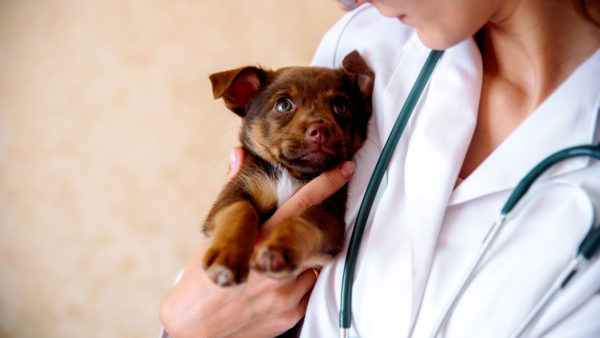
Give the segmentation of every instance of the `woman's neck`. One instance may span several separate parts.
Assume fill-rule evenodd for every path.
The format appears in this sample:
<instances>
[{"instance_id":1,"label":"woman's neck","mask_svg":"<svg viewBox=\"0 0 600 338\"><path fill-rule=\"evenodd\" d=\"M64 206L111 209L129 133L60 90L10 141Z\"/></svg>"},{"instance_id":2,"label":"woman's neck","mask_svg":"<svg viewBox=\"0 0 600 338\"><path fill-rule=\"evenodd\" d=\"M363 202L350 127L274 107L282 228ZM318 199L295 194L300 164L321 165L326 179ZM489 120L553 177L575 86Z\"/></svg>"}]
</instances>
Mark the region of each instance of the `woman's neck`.
<instances>
[{"instance_id":1,"label":"woman's neck","mask_svg":"<svg viewBox=\"0 0 600 338\"><path fill-rule=\"evenodd\" d=\"M472 172L582 63L600 47L600 29L585 17L578 7L579 0L507 0L502 2L502 7L485 27L479 32L477 37L483 60L483 71L482 86L476 127L460 173L460 178L465 178Z\"/></svg>"},{"instance_id":2,"label":"woman's neck","mask_svg":"<svg viewBox=\"0 0 600 338\"><path fill-rule=\"evenodd\" d=\"M503 1L504 5L479 34L479 42L483 58L484 72L488 76L499 77L521 93L521 103L525 105L529 114L554 91L573 71L600 47L600 28L584 16L580 7L580 0L523 0L521 1Z\"/></svg>"}]
</instances>

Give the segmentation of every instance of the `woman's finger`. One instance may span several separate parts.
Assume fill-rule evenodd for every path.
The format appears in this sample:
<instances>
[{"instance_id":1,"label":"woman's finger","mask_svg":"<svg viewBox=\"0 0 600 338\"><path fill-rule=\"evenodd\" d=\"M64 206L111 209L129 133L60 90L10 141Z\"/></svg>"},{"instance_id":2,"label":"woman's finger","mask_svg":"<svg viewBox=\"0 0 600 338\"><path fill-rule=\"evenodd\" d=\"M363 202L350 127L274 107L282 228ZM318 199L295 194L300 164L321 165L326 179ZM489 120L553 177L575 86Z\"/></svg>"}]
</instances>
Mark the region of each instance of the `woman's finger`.
<instances>
[{"instance_id":1,"label":"woman's finger","mask_svg":"<svg viewBox=\"0 0 600 338\"><path fill-rule=\"evenodd\" d=\"M300 289L304 290L302 298L307 294L305 293L310 293L310 291L315 284L318 276L313 268L310 268L304 271L296 277L296 281L300 288Z\"/></svg>"},{"instance_id":2,"label":"woman's finger","mask_svg":"<svg viewBox=\"0 0 600 338\"><path fill-rule=\"evenodd\" d=\"M355 163L348 161L333 169L323 173L304 186L279 208L277 210L270 219L265 222L261 228L261 232L259 235L259 241L267 237L283 219L287 217L299 214L309 207L320 203L328 198L345 185L355 172Z\"/></svg>"},{"instance_id":3,"label":"woman's finger","mask_svg":"<svg viewBox=\"0 0 600 338\"><path fill-rule=\"evenodd\" d=\"M227 179L228 183L239 171L245 159L245 153L242 147L235 147L231 150L230 157L230 169L229 174Z\"/></svg>"}]
</instances>

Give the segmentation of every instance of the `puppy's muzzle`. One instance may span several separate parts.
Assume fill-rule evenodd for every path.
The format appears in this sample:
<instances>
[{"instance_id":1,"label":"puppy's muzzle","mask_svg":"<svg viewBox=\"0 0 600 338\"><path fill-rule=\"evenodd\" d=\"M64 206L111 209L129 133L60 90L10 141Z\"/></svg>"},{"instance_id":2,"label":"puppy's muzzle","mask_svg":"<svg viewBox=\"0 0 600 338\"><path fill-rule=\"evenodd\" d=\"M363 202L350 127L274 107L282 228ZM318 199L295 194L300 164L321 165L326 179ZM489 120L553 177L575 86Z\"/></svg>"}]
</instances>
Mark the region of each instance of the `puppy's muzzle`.
<instances>
[{"instance_id":1,"label":"puppy's muzzle","mask_svg":"<svg viewBox=\"0 0 600 338\"><path fill-rule=\"evenodd\" d=\"M312 123L307 129L306 133L306 137L308 142L313 144L313 147L322 148L328 148L330 145L332 137L334 133L334 129L327 125L323 123Z\"/></svg>"}]
</instances>

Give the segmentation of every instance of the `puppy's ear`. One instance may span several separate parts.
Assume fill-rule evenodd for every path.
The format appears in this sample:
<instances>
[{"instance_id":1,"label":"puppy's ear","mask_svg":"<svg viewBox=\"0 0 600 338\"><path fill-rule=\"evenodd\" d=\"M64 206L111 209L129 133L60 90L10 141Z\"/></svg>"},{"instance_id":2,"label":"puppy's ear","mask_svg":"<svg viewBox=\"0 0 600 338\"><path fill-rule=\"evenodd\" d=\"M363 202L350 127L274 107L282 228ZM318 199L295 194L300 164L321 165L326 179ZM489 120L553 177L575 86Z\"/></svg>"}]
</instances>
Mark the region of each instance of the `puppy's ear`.
<instances>
[{"instance_id":1,"label":"puppy's ear","mask_svg":"<svg viewBox=\"0 0 600 338\"><path fill-rule=\"evenodd\" d=\"M256 67L249 66L212 74L209 77L212 85L214 98L217 99L222 97L227 107L237 114L243 117L245 114L245 109L250 100L258 93L262 85L264 78L264 70Z\"/></svg>"},{"instance_id":2,"label":"puppy's ear","mask_svg":"<svg viewBox=\"0 0 600 338\"><path fill-rule=\"evenodd\" d=\"M358 52L355 50L347 55L346 55L342 62L342 68L356 83L360 91L364 98L370 97L372 93L374 83L374 79L375 75Z\"/></svg>"}]
</instances>

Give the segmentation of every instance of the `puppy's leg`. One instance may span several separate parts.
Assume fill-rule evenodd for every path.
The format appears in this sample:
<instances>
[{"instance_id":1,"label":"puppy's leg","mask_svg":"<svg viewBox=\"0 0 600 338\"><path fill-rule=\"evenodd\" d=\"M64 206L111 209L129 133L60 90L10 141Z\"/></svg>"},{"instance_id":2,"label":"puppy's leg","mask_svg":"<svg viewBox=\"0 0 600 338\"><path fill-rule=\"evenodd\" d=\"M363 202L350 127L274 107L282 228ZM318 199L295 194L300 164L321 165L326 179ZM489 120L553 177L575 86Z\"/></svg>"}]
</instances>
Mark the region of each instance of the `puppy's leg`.
<instances>
[{"instance_id":1,"label":"puppy's leg","mask_svg":"<svg viewBox=\"0 0 600 338\"><path fill-rule=\"evenodd\" d=\"M228 286L238 284L245 280L249 271L249 261L252 254L258 231L258 213L249 201L242 200L233 203L221 209L214 215L213 222L213 230L211 243L203 259L203 266L210 278L217 284L223 286Z\"/></svg>"},{"instance_id":2,"label":"puppy's leg","mask_svg":"<svg viewBox=\"0 0 600 338\"><path fill-rule=\"evenodd\" d=\"M335 196L322 204L311 207L300 215L287 218L282 221L268 238L255 252L252 262L252 267L261 272L275 278L282 278L296 275L301 269L311 266L321 266L327 264L342 248L344 237L344 225L343 216L344 212L343 203L335 202L340 196ZM342 198L345 200L345 190Z\"/></svg>"}]
</instances>

